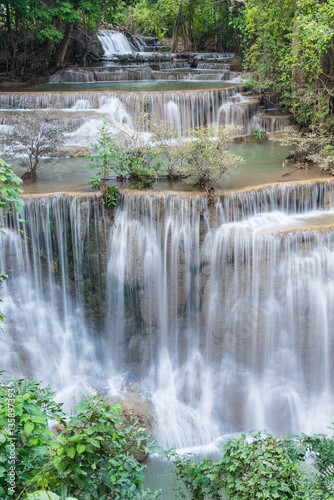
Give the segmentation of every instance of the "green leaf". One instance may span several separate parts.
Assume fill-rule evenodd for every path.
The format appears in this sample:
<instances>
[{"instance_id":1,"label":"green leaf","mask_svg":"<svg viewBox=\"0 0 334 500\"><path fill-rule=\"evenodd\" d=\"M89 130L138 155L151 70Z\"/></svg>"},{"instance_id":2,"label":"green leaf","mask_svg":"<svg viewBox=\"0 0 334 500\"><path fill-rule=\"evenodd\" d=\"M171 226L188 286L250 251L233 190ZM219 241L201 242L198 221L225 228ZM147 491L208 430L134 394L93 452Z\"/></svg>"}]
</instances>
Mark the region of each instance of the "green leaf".
<instances>
[{"instance_id":1,"label":"green leaf","mask_svg":"<svg viewBox=\"0 0 334 500\"><path fill-rule=\"evenodd\" d=\"M76 452L74 447L71 447L66 450L66 454L71 458L73 459L75 455Z\"/></svg>"},{"instance_id":2,"label":"green leaf","mask_svg":"<svg viewBox=\"0 0 334 500\"><path fill-rule=\"evenodd\" d=\"M34 423L29 421L25 423L24 428L24 433L28 438L30 434L31 434L34 429Z\"/></svg>"},{"instance_id":3,"label":"green leaf","mask_svg":"<svg viewBox=\"0 0 334 500\"><path fill-rule=\"evenodd\" d=\"M80 454L84 452L86 448L85 445L80 444L76 446L77 452Z\"/></svg>"}]
</instances>

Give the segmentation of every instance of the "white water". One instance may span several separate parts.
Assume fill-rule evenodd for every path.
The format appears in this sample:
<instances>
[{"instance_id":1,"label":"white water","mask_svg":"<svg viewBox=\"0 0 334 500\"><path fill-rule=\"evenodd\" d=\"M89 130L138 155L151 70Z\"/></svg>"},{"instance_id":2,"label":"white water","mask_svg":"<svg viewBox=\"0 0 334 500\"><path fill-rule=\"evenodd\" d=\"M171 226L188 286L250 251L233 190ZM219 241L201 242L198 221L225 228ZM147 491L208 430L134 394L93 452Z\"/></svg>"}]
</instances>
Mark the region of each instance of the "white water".
<instances>
[{"instance_id":1,"label":"white water","mask_svg":"<svg viewBox=\"0 0 334 500\"><path fill-rule=\"evenodd\" d=\"M69 401L83 392L117 390L132 381L140 384L143 393L151 398L157 420L157 437L162 446L184 448L194 446L207 447L223 434L260 428L279 433L326 431L333 414L333 386L334 258L334 230L320 231L307 229L317 221L334 219L334 192L332 183L316 186L269 189L233 195L218 203L215 213L210 214L205 200L161 196L125 197L117 210L113 225L100 205L87 199L70 199L60 195L27 202L24 238L12 230L1 241L1 270L5 269L11 277L5 285L3 310L7 315L0 367L15 374L49 382ZM84 294L88 285L91 294Z\"/></svg>"},{"instance_id":2,"label":"white water","mask_svg":"<svg viewBox=\"0 0 334 500\"><path fill-rule=\"evenodd\" d=\"M93 142L96 132L95 124L109 118L113 121L121 121L122 123L130 117L136 121L143 112L147 113L154 122L158 123L169 120L183 131L200 126L216 122L218 111L222 103L228 102L237 93L235 88L218 90L161 92L143 92L139 93L129 92L62 92L34 93L27 95L7 94L0 95L0 108L7 110L13 107L18 111L33 106L48 110L56 101L60 108L59 112L60 116L66 115L70 119L69 114L85 110L85 120L93 123L91 128L92 134L88 142ZM141 126L142 131L147 131L147 121L142 121ZM81 138L81 129L79 128L76 133L77 138ZM84 123L83 130L88 130L90 126Z\"/></svg>"},{"instance_id":3,"label":"white water","mask_svg":"<svg viewBox=\"0 0 334 500\"><path fill-rule=\"evenodd\" d=\"M123 34L119 32L110 30L100 30L98 37L102 45L104 52L104 57L108 58L109 56L129 54L135 52L135 48Z\"/></svg>"}]
</instances>

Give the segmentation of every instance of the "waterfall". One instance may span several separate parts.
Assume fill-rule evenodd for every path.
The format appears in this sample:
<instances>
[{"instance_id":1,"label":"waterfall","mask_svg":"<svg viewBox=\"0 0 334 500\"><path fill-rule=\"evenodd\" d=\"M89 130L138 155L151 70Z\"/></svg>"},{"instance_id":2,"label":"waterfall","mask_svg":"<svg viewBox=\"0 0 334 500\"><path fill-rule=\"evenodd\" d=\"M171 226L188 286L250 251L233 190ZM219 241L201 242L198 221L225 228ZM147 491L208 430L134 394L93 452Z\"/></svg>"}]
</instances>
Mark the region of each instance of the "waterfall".
<instances>
[{"instance_id":1,"label":"waterfall","mask_svg":"<svg viewBox=\"0 0 334 500\"><path fill-rule=\"evenodd\" d=\"M151 399L157 423L156 434L160 444L166 447L204 446L225 434L259 428L279 433L323 432L332 419L333 379L334 261L334 184L326 183L253 190L220 198L215 208L207 205L205 198L161 195L123 195L113 220L97 198L54 196L27 199L22 237L9 219L5 237L0 238L0 269L10 274L2 294L6 322L4 327L1 368L14 374L48 382L68 401L78 398L81 392L120 390L131 382L139 384L141 392Z\"/></svg>"},{"instance_id":2,"label":"waterfall","mask_svg":"<svg viewBox=\"0 0 334 500\"><path fill-rule=\"evenodd\" d=\"M153 78L151 69L149 66L139 67L123 67L112 66L108 67L97 67L70 69L61 70L52 75L49 80L49 83L71 83L94 82L128 81L149 80Z\"/></svg>"},{"instance_id":3,"label":"waterfall","mask_svg":"<svg viewBox=\"0 0 334 500\"><path fill-rule=\"evenodd\" d=\"M121 33L116 31L108 30L100 30L98 36L103 48L104 52L104 57L107 58L110 56L127 54L135 52L135 50L133 46L125 36Z\"/></svg>"},{"instance_id":4,"label":"waterfall","mask_svg":"<svg viewBox=\"0 0 334 500\"><path fill-rule=\"evenodd\" d=\"M108 225L103 210L97 202L86 197L72 198L59 196L28 199L25 204L25 216L28 223L20 225L10 220L6 235L0 237L0 268L10 276L2 293L2 309L6 316L6 323L1 341L1 367L18 375L50 383L55 390L60 391L59 400L64 401L69 411L84 393L105 389L102 371L98 363L100 346L93 341L98 329L91 318L100 316L99 304L102 300L103 292L102 274L103 254L102 250ZM95 249L100 248L100 253Z\"/></svg>"},{"instance_id":5,"label":"waterfall","mask_svg":"<svg viewBox=\"0 0 334 500\"><path fill-rule=\"evenodd\" d=\"M246 126L249 118L258 108L257 104L245 102L235 110L233 100L236 95L240 101L241 97L237 92L237 87L230 88L198 91L150 92L113 92L109 91L97 92L86 91L80 92L51 92L45 93L37 92L26 95L14 93L0 94L0 109L7 110L14 109L15 111L27 109L31 106L43 109L49 109L56 104L59 108L55 116L57 120L65 118L68 122L72 119L77 123L79 113L84 111L84 117L80 117L82 124L69 139L69 144L85 145L95 140L97 127L108 118L115 121L128 124L132 121L136 125L140 126L140 130L144 132L148 130L147 120L142 120L139 125L135 122L143 112L156 123L163 121L169 121L178 127L180 131L185 131L208 124L223 122L226 115L229 124ZM66 125L69 130L75 126Z\"/></svg>"}]
</instances>

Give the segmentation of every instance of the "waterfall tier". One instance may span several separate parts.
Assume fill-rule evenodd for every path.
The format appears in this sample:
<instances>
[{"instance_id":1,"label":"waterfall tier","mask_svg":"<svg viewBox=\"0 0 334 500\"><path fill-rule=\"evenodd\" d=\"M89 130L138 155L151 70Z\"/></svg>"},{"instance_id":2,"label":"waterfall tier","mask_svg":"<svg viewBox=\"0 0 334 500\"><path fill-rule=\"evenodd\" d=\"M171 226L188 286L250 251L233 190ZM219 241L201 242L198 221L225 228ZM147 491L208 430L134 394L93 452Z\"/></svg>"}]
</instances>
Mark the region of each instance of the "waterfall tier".
<instances>
[{"instance_id":1,"label":"waterfall tier","mask_svg":"<svg viewBox=\"0 0 334 500\"><path fill-rule=\"evenodd\" d=\"M10 114L26 109L29 113L29 107L49 109L57 103L58 109L55 114L55 119L64 124L68 130L74 131L67 141L71 144L87 146L91 142L95 140L98 126L107 119L133 127L143 132L148 131L148 120L142 120L138 124L138 118L144 113L154 122L169 121L182 132L208 124L223 124L243 127L241 134L248 134L255 128L258 123L257 113L259 109L259 100L255 98L245 97L240 94L236 85L225 89L189 91L159 92L111 92L107 91L93 92L51 92L45 93L37 92L28 94L12 93L5 93L0 96L0 110L7 114L7 118L3 115L0 122L5 125L10 125L11 121ZM278 129L276 121L272 121L267 125L268 132L271 123ZM286 123L281 119L277 117L277 123Z\"/></svg>"},{"instance_id":2,"label":"waterfall tier","mask_svg":"<svg viewBox=\"0 0 334 500\"><path fill-rule=\"evenodd\" d=\"M135 48L123 34L119 32L110 30L100 30L98 37L102 45L104 52L104 57L107 58L116 54L121 55L127 54L135 52Z\"/></svg>"},{"instance_id":3,"label":"waterfall tier","mask_svg":"<svg viewBox=\"0 0 334 500\"><path fill-rule=\"evenodd\" d=\"M89 391L113 392L134 380L152 400L158 424L157 437L164 447L204 445L224 433L261 428L280 433L323 431L332 419L333 380L334 262L334 230L307 230L308 221L328 217L334 222L334 187L332 181L322 184L264 189L234 194L219 200L215 208L207 205L204 198L196 197L123 195L112 220L97 198L55 196L26 199L23 235L10 228L0 242L0 268L10 274L4 288L2 308L7 317L2 350L2 368L14 374L48 382L61 393L59 398L72 400Z\"/></svg>"}]
</instances>

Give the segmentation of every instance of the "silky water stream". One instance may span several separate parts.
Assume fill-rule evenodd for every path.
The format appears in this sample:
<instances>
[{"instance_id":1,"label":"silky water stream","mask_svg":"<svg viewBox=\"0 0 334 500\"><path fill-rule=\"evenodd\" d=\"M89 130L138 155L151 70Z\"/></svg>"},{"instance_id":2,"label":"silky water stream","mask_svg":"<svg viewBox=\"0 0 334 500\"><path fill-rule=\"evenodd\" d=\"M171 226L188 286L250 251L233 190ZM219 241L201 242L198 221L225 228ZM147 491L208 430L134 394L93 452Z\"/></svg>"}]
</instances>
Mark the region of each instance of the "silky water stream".
<instances>
[{"instance_id":1,"label":"silky water stream","mask_svg":"<svg viewBox=\"0 0 334 500\"><path fill-rule=\"evenodd\" d=\"M152 401L157 422L156 434L161 446L182 448L209 444L222 434L263 427L277 433L323 431L330 422L333 410L332 365L333 347L334 239L331 224L334 219L334 195L332 182L303 186L270 188L232 195L219 201L214 211L203 198L162 195L123 196L113 223L97 198L84 195L73 197L61 195L27 198L22 235L12 228L1 241L1 266L10 276L3 293L3 308L7 318L2 346L1 367L14 374L51 383L69 409L84 391L119 391L131 381L138 384L142 393Z\"/></svg>"},{"instance_id":2,"label":"silky water stream","mask_svg":"<svg viewBox=\"0 0 334 500\"><path fill-rule=\"evenodd\" d=\"M266 429L274 433L325 432L333 417L333 383L334 259L334 189L332 180L290 185L277 185L221 194L215 205L208 206L205 198L193 192L123 194L112 218L97 195L91 193L26 195L23 234L17 231L17 222L6 219L6 236L0 238L0 269L9 275L2 292L2 310L7 315L1 345L1 369L13 375L50 383L69 412L84 393L105 393L122 399L134 389L150 405L155 424L154 434L162 447L211 453L220 449L227 436L253 429ZM29 104L44 110L58 103L57 119L68 128L70 146L86 146L95 139L97 126L108 117L128 127L135 127L134 118L144 110L156 121L169 120L183 134L188 128L212 123L243 125L246 134L259 125L269 132L283 129L290 118L263 113L258 99L243 95L241 86L224 81L232 65L201 57L197 71L222 71L219 83L197 76L187 89L163 72L183 70L187 62L169 56L168 62L143 67L81 68L57 76L48 88L3 93L0 97L0 129L10 127L13 114L28 112ZM275 182L281 167L271 163L273 145L263 146L243 143L235 150L246 157L245 169L226 176L221 188L242 187L252 182L251 169L262 182ZM62 192L83 181L87 189L88 174L80 174L82 159L71 159L80 172L69 176L67 169L70 161L63 159L59 172ZM103 44L120 53L130 51L124 40L105 33ZM58 190L54 177L42 172L35 192ZM119 73L140 81L132 89L104 83L107 77L119 81ZM150 486L159 487L161 461L152 459L150 466ZM162 81L153 93L146 77ZM279 153L279 165L285 156Z\"/></svg>"}]
</instances>

